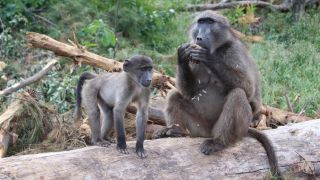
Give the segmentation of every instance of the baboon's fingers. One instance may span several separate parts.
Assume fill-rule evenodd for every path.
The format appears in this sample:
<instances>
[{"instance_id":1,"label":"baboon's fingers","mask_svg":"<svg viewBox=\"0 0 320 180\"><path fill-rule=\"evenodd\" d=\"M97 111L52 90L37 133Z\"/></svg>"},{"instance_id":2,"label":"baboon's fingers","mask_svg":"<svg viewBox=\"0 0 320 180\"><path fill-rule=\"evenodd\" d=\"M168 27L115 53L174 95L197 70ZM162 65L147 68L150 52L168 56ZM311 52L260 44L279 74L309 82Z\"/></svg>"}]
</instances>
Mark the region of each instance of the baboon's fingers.
<instances>
[{"instance_id":1,"label":"baboon's fingers","mask_svg":"<svg viewBox=\"0 0 320 180\"><path fill-rule=\"evenodd\" d=\"M120 153L125 154L129 154L128 150L126 149L128 148L118 148L120 147L117 148Z\"/></svg>"},{"instance_id":2,"label":"baboon's fingers","mask_svg":"<svg viewBox=\"0 0 320 180\"><path fill-rule=\"evenodd\" d=\"M225 149L225 145L218 140L208 139L206 140L201 144L200 149L203 154L208 155L213 152L219 151L223 149L224 147Z\"/></svg>"},{"instance_id":3,"label":"baboon's fingers","mask_svg":"<svg viewBox=\"0 0 320 180\"><path fill-rule=\"evenodd\" d=\"M208 62L207 59L207 55L203 54L192 54L190 55L192 58L192 60L197 61L204 62Z\"/></svg>"},{"instance_id":4,"label":"baboon's fingers","mask_svg":"<svg viewBox=\"0 0 320 180\"><path fill-rule=\"evenodd\" d=\"M141 159L142 157L142 159L147 157L148 156L144 153L144 149L138 149L137 148L136 153Z\"/></svg>"},{"instance_id":5,"label":"baboon's fingers","mask_svg":"<svg viewBox=\"0 0 320 180\"><path fill-rule=\"evenodd\" d=\"M203 154L208 155L212 152L213 148L213 141L211 138L210 140L206 140L201 144L200 149Z\"/></svg>"},{"instance_id":6,"label":"baboon's fingers","mask_svg":"<svg viewBox=\"0 0 320 180\"><path fill-rule=\"evenodd\" d=\"M205 54L205 56L208 52L208 50L204 49L191 49L190 52L192 53L201 54Z\"/></svg>"}]
</instances>

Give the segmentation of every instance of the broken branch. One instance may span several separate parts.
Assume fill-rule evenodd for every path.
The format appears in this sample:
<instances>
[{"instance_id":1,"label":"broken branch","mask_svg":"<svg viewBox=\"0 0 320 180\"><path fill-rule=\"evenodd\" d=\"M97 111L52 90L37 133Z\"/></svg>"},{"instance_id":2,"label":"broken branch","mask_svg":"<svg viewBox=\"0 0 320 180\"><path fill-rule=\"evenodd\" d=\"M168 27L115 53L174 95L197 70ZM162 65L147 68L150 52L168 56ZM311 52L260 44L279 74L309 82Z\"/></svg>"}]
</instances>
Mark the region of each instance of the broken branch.
<instances>
[{"instance_id":1,"label":"broken branch","mask_svg":"<svg viewBox=\"0 0 320 180\"><path fill-rule=\"evenodd\" d=\"M39 80L50 71L53 66L58 62L56 59L53 59L40 71L32 76L20 82L15 84L12 86L1 91L0 92L0 96L5 96L10 94L30 84Z\"/></svg>"},{"instance_id":2,"label":"broken branch","mask_svg":"<svg viewBox=\"0 0 320 180\"><path fill-rule=\"evenodd\" d=\"M52 51L57 55L61 56L68 57L82 64L82 63L94 66L105 70L109 72L118 72L122 70L122 63L112 59L106 58L90 52L85 49L86 48L81 47L81 48L74 46L69 45L58 41L48 36L41 34L33 32L27 32L27 41L30 47L44 49ZM160 82L159 79L164 83L168 81L174 87L174 78L166 76L156 71L153 76L153 85L157 85L156 83ZM163 85L161 86L165 88L169 88L167 86Z\"/></svg>"}]
</instances>

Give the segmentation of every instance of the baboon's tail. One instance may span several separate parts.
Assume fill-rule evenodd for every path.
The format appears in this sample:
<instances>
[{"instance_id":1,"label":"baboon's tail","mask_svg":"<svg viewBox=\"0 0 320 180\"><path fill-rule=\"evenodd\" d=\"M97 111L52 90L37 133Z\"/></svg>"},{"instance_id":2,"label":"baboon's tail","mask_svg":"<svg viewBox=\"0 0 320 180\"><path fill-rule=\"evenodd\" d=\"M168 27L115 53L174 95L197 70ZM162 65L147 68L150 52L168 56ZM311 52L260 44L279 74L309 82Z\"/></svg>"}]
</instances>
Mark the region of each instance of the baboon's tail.
<instances>
[{"instance_id":1,"label":"baboon's tail","mask_svg":"<svg viewBox=\"0 0 320 180\"><path fill-rule=\"evenodd\" d=\"M80 77L78 83L76 91L76 102L74 114L74 118L75 120L79 120L81 117L81 104L82 100L81 93L83 85L86 80L95 78L97 75L93 73L88 72L84 72Z\"/></svg>"},{"instance_id":2,"label":"baboon's tail","mask_svg":"<svg viewBox=\"0 0 320 180\"><path fill-rule=\"evenodd\" d=\"M269 163L271 167L271 171L272 175L280 179L283 179L278 163L278 160L275 154L274 148L271 143L268 137L263 133L255 129L251 128L249 128L248 133L249 136L254 138L258 140L263 146L266 151L266 153L268 157Z\"/></svg>"}]
</instances>

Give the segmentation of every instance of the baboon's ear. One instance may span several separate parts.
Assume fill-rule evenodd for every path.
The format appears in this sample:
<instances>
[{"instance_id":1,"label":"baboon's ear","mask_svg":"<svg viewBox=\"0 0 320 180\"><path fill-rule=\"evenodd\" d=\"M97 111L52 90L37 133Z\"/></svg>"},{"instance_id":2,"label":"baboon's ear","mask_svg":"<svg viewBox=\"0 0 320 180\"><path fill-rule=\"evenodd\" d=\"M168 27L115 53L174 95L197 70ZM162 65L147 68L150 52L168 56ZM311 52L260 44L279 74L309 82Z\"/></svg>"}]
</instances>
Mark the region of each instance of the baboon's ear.
<instances>
[{"instance_id":1,"label":"baboon's ear","mask_svg":"<svg viewBox=\"0 0 320 180\"><path fill-rule=\"evenodd\" d=\"M126 59L123 64L123 70L126 72L128 72L131 62L130 61Z\"/></svg>"}]
</instances>

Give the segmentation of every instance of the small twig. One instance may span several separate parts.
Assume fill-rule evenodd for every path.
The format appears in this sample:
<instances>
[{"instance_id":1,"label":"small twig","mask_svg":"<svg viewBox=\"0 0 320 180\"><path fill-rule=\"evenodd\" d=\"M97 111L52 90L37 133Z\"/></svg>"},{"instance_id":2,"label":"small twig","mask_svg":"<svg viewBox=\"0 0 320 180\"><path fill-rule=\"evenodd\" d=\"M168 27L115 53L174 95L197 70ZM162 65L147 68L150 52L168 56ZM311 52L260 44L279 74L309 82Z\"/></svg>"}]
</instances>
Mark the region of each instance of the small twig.
<instances>
[{"instance_id":1,"label":"small twig","mask_svg":"<svg viewBox=\"0 0 320 180\"><path fill-rule=\"evenodd\" d=\"M73 35L73 38L76 45L76 47L81 48L81 47L78 41L77 36L76 36L74 31L72 31Z\"/></svg>"},{"instance_id":2,"label":"small twig","mask_svg":"<svg viewBox=\"0 0 320 180\"><path fill-rule=\"evenodd\" d=\"M57 27L57 25L52 22L44 17L36 14L32 13L32 15L38 18L51 25L55 27Z\"/></svg>"},{"instance_id":3,"label":"small twig","mask_svg":"<svg viewBox=\"0 0 320 180\"><path fill-rule=\"evenodd\" d=\"M68 41L72 46L77 47L78 47L74 42L69 39L68 40Z\"/></svg>"},{"instance_id":4,"label":"small twig","mask_svg":"<svg viewBox=\"0 0 320 180\"><path fill-rule=\"evenodd\" d=\"M298 116L304 115L303 114L305 111L310 102L310 100L307 100L303 106L301 110L298 114Z\"/></svg>"},{"instance_id":5,"label":"small twig","mask_svg":"<svg viewBox=\"0 0 320 180\"><path fill-rule=\"evenodd\" d=\"M314 170L314 166L313 168L312 164L310 164L308 160L306 158L296 151L294 152L303 159L309 169L311 173L314 177L316 179L315 173ZM306 172L304 172L308 174L310 173Z\"/></svg>"},{"instance_id":6,"label":"small twig","mask_svg":"<svg viewBox=\"0 0 320 180\"><path fill-rule=\"evenodd\" d=\"M293 109L292 104L291 104L289 99L287 93L285 93L285 97L289 111L292 112L293 112Z\"/></svg>"},{"instance_id":7,"label":"small twig","mask_svg":"<svg viewBox=\"0 0 320 180\"><path fill-rule=\"evenodd\" d=\"M299 93L298 96L297 94L294 100L292 107L296 109L296 106L299 101L301 97Z\"/></svg>"}]
</instances>

